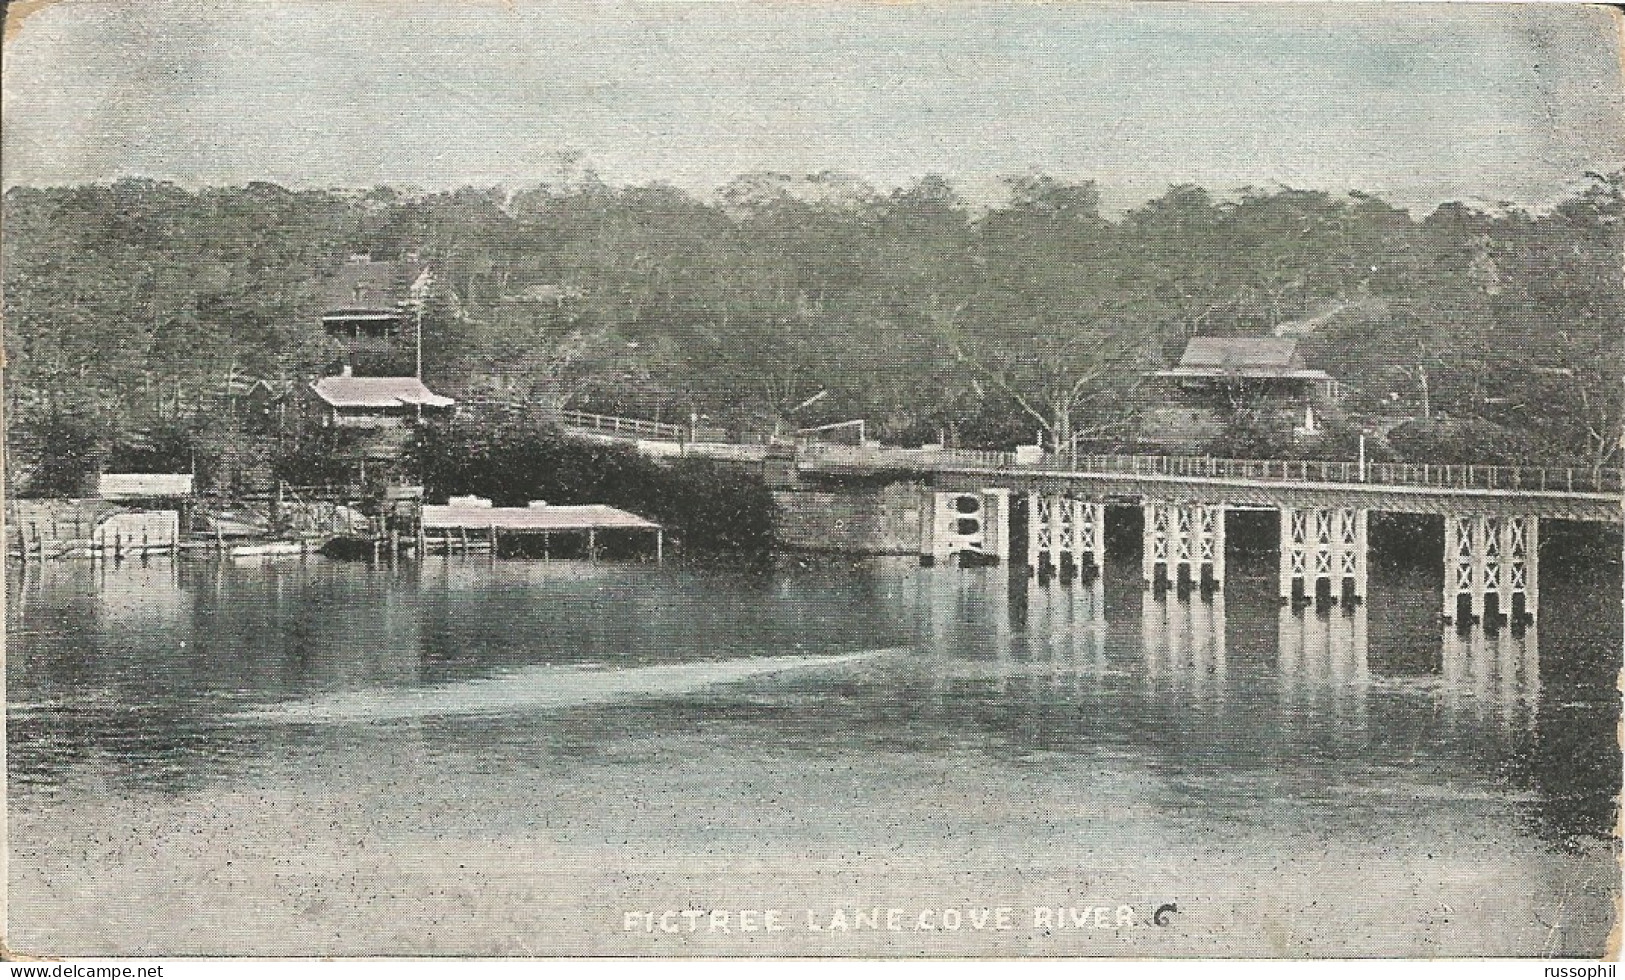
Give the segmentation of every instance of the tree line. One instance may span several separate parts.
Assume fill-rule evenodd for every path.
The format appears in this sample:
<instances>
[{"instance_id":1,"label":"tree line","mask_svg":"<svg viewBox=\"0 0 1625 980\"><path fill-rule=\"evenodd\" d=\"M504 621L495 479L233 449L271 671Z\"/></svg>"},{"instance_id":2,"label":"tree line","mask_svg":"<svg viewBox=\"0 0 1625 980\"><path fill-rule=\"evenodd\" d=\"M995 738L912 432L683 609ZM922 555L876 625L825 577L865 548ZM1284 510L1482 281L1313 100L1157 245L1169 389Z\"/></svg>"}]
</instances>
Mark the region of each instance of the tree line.
<instances>
[{"instance_id":1,"label":"tree line","mask_svg":"<svg viewBox=\"0 0 1625 980\"><path fill-rule=\"evenodd\" d=\"M1190 336L1296 334L1310 359L1350 389L1343 429L1381 427L1385 453L1430 456L1462 447L1508 460L1618 466L1620 449L1625 174L1599 175L1547 210L1445 204L1419 217L1368 194L1253 187L1225 195L1182 185L1121 214L1104 213L1095 184L1034 174L1007 180L1002 201L970 203L937 176L887 190L839 174L743 176L704 198L661 184L612 188L586 171L523 191L469 188L441 193L293 190L266 183L192 191L154 180L6 192L3 240L7 421L14 490L66 480L76 461L208 466L243 438L231 413L233 395L258 378L299 385L326 370L336 352L320 331L321 283L352 252L386 260L417 252L436 275L424 323L426 381L461 400L591 410L744 429L867 419L869 434L895 443L946 440L993 447L1040 439L1053 447L1133 448L1143 375L1176 359Z\"/></svg>"}]
</instances>

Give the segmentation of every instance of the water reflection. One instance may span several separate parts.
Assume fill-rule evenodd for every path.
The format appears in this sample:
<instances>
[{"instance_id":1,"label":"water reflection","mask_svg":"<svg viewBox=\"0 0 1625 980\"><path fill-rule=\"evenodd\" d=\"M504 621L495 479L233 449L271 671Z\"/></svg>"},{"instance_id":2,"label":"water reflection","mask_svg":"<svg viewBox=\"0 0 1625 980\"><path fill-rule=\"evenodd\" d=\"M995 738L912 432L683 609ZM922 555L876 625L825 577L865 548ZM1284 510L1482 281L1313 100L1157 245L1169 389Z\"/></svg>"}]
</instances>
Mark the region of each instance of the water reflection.
<instances>
[{"instance_id":1,"label":"water reflection","mask_svg":"<svg viewBox=\"0 0 1625 980\"><path fill-rule=\"evenodd\" d=\"M1160 595L1148 590L1143 597L1141 619L1141 649L1145 682L1150 688L1164 687L1187 690L1194 695L1223 699L1226 667L1225 602L1223 593L1214 593L1206 599L1193 591L1182 596L1174 589Z\"/></svg>"},{"instance_id":2,"label":"water reflection","mask_svg":"<svg viewBox=\"0 0 1625 980\"><path fill-rule=\"evenodd\" d=\"M1096 676L1104 672L1106 661L1107 617L1104 582L1098 575L1088 585L1052 581L1048 583L1027 582L1025 588L1012 589L1014 607L1018 609L1024 636L1019 650L1029 661L1077 670Z\"/></svg>"},{"instance_id":3,"label":"water reflection","mask_svg":"<svg viewBox=\"0 0 1625 980\"><path fill-rule=\"evenodd\" d=\"M1477 625L1464 632L1447 629L1444 636L1441 657L1441 672L1446 702L1453 711L1465 711L1480 719L1493 716L1506 728L1533 728L1536 723L1541 685L1538 634L1532 623L1528 628L1489 630Z\"/></svg>"},{"instance_id":4,"label":"water reflection","mask_svg":"<svg viewBox=\"0 0 1625 980\"><path fill-rule=\"evenodd\" d=\"M1320 608L1283 606L1280 610L1278 636L1280 673L1284 690L1325 685L1365 684L1369 681L1368 612L1364 604L1331 608Z\"/></svg>"},{"instance_id":5,"label":"water reflection","mask_svg":"<svg viewBox=\"0 0 1625 980\"><path fill-rule=\"evenodd\" d=\"M1019 592L1007 569L997 568L920 570L906 576L913 581L908 597L914 600L914 620L920 637L926 640L927 655L949 650L961 650L978 659L1008 657L1013 636L1024 616L1023 611L1012 612L1012 605L1019 605Z\"/></svg>"},{"instance_id":6,"label":"water reflection","mask_svg":"<svg viewBox=\"0 0 1625 980\"><path fill-rule=\"evenodd\" d=\"M250 712L277 719L287 703L396 703L535 683L505 718L515 746L548 745L531 727L557 728L586 758L638 725L652 737L737 727L740 739L822 753L860 742L889 753L940 753L944 743L1015 755L1042 750L1115 766L1103 753L1127 753L1169 779L1168 806L1213 806L1213 781L1250 779L1325 799L1341 798L1343 780L1442 779L1571 802L1551 808L1553 827L1573 828L1572 801L1583 792L1585 827L1606 826L1619 755L1613 744L1618 637L1584 632L1610 605L1582 588L1553 592L1549 601L1573 607L1543 621L1544 663L1535 630L1444 632L1433 622L1438 584L1378 569L1371 603L1322 610L1278 606L1272 578L1235 579L1219 594L1143 591L1135 567L1110 565L1097 575L1036 580L1019 568L921 569L906 561L801 565L767 574L730 569L497 561L482 557L374 567L317 560L242 565L214 562L40 563L14 567L9 607L12 776L40 786L74 765L148 786L157 772L228 779L243 758L355 750L347 735L317 735L294 726L222 727L221 718ZM645 686L564 716L538 695L579 674L691 664L699 678L727 659L741 662L701 688ZM745 660L899 649L834 671L751 675ZM483 741L491 721L426 726L436 744Z\"/></svg>"}]
</instances>

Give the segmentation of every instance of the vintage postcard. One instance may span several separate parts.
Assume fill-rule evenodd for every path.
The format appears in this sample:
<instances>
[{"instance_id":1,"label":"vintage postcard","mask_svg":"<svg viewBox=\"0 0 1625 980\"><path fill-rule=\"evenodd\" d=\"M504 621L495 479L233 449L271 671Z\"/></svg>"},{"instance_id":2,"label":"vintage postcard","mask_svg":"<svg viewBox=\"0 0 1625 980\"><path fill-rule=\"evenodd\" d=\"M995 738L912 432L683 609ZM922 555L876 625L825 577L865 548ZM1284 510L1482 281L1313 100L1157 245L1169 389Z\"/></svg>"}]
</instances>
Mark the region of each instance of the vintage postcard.
<instances>
[{"instance_id":1,"label":"vintage postcard","mask_svg":"<svg viewBox=\"0 0 1625 980\"><path fill-rule=\"evenodd\" d=\"M1618 11L1583 5L431 2L427 0L61 0L13 5L4 31L6 947L26 957L1611 958L1617 949L1620 900L1621 438L1625 341L1625 105Z\"/></svg>"}]
</instances>

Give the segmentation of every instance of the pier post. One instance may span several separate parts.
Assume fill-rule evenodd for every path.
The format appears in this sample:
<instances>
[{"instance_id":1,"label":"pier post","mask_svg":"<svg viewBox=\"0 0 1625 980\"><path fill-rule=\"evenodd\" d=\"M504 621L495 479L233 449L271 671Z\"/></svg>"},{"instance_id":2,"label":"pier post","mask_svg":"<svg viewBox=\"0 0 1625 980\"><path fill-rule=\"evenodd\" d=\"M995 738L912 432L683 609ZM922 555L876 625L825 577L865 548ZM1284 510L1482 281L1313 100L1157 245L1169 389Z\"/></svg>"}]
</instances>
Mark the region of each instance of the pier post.
<instances>
[{"instance_id":1,"label":"pier post","mask_svg":"<svg viewBox=\"0 0 1625 980\"><path fill-rule=\"evenodd\" d=\"M1291 507L1282 507L1279 511L1279 544L1278 557L1279 579L1279 599L1289 602L1294 599L1294 584L1302 570L1304 561L1303 544L1304 520L1302 511Z\"/></svg>"},{"instance_id":2,"label":"pier post","mask_svg":"<svg viewBox=\"0 0 1625 980\"><path fill-rule=\"evenodd\" d=\"M919 562L922 567L929 567L935 564L935 548L938 502L936 493L928 488L921 491L919 510L919 534L918 552Z\"/></svg>"},{"instance_id":3,"label":"pier post","mask_svg":"<svg viewBox=\"0 0 1625 980\"><path fill-rule=\"evenodd\" d=\"M1470 594L1470 602L1471 614L1475 621L1482 622L1486 610L1485 595L1487 586L1486 571L1486 521L1484 517L1468 518L1471 530L1471 550L1472 572L1474 586Z\"/></svg>"},{"instance_id":4,"label":"pier post","mask_svg":"<svg viewBox=\"0 0 1625 980\"><path fill-rule=\"evenodd\" d=\"M1065 494L1056 494L1050 500L1050 563L1058 574L1070 562L1074 569L1078 566L1077 554L1080 530L1078 524L1078 502Z\"/></svg>"},{"instance_id":5,"label":"pier post","mask_svg":"<svg viewBox=\"0 0 1625 980\"><path fill-rule=\"evenodd\" d=\"M1327 582L1329 596L1333 602L1337 599L1341 590L1340 581L1337 576L1340 571L1340 540L1336 526L1339 513L1336 509L1317 509L1309 510L1309 520L1313 522L1314 538L1314 549L1313 565L1306 591L1311 593L1319 603L1319 585L1322 580Z\"/></svg>"},{"instance_id":6,"label":"pier post","mask_svg":"<svg viewBox=\"0 0 1625 980\"><path fill-rule=\"evenodd\" d=\"M1041 564L1051 549L1051 535L1049 523L1050 498L1046 495L1031 491L1027 496L1028 504L1027 536L1028 556L1027 561L1029 573L1034 576L1040 575L1043 571Z\"/></svg>"},{"instance_id":7,"label":"pier post","mask_svg":"<svg viewBox=\"0 0 1625 980\"><path fill-rule=\"evenodd\" d=\"M598 554L595 529L588 528L588 548L590 560L595 563L598 561Z\"/></svg>"},{"instance_id":8,"label":"pier post","mask_svg":"<svg viewBox=\"0 0 1625 980\"><path fill-rule=\"evenodd\" d=\"M1367 596L1369 553L1369 510L1361 508L1356 513L1356 546L1358 559L1355 573L1354 598L1363 603Z\"/></svg>"},{"instance_id":9,"label":"pier post","mask_svg":"<svg viewBox=\"0 0 1625 980\"><path fill-rule=\"evenodd\" d=\"M663 564L663 529L656 528L656 553L657 563ZM544 545L544 558L545 556L545 543Z\"/></svg>"},{"instance_id":10,"label":"pier post","mask_svg":"<svg viewBox=\"0 0 1625 980\"><path fill-rule=\"evenodd\" d=\"M1106 561L1105 531L1106 505L1102 503L1087 503L1082 506L1089 509L1091 536L1089 543L1092 548L1093 561L1099 571L1103 573Z\"/></svg>"},{"instance_id":11,"label":"pier post","mask_svg":"<svg viewBox=\"0 0 1625 980\"><path fill-rule=\"evenodd\" d=\"M1001 488L984 489L980 492L983 552L991 555L1002 564L1007 563L1010 556L1009 540L1010 490Z\"/></svg>"},{"instance_id":12,"label":"pier post","mask_svg":"<svg viewBox=\"0 0 1625 980\"><path fill-rule=\"evenodd\" d=\"M1028 565L1033 574L1059 571L1069 561L1079 572L1084 566L1086 554L1097 569L1105 567L1104 535L1105 505L1077 499L1064 494L1031 493L1028 497L1029 503Z\"/></svg>"},{"instance_id":13,"label":"pier post","mask_svg":"<svg viewBox=\"0 0 1625 980\"><path fill-rule=\"evenodd\" d=\"M1333 604L1340 604L1344 593L1345 575L1349 569L1347 562L1353 534L1352 520L1349 511L1342 508L1332 508L1325 512L1328 526L1327 559L1327 575L1329 587L1329 601Z\"/></svg>"},{"instance_id":14,"label":"pier post","mask_svg":"<svg viewBox=\"0 0 1625 980\"><path fill-rule=\"evenodd\" d=\"M1166 509L1159 503L1149 502L1143 505L1144 520L1142 558L1142 578L1144 585L1150 587L1157 583L1157 566L1159 562L1163 563L1166 573L1168 554Z\"/></svg>"},{"instance_id":15,"label":"pier post","mask_svg":"<svg viewBox=\"0 0 1625 980\"><path fill-rule=\"evenodd\" d=\"M984 488L978 491L948 492L927 492L922 502L920 555L922 565L948 564L958 552L973 551L1004 562L1009 559L1008 506L1009 490Z\"/></svg>"},{"instance_id":16,"label":"pier post","mask_svg":"<svg viewBox=\"0 0 1625 980\"><path fill-rule=\"evenodd\" d=\"M1470 530L1467 526L1467 519L1457 514L1446 514L1444 521L1444 575L1441 619L1447 623L1455 623L1459 613L1459 596L1471 587L1471 563Z\"/></svg>"},{"instance_id":17,"label":"pier post","mask_svg":"<svg viewBox=\"0 0 1625 980\"><path fill-rule=\"evenodd\" d=\"M1200 562L1198 539L1200 532L1198 511L1200 505L1178 504L1170 507L1173 513L1168 525L1173 539L1170 543L1170 562L1168 570L1168 578L1171 585L1177 586L1182 579L1200 587Z\"/></svg>"},{"instance_id":18,"label":"pier post","mask_svg":"<svg viewBox=\"0 0 1625 980\"><path fill-rule=\"evenodd\" d=\"M1521 559L1523 576L1522 587L1524 598L1524 618L1533 621L1537 615L1539 600L1538 517L1531 516L1516 519L1522 524L1523 536L1521 553L1515 553L1514 560Z\"/></svg>"},{"instance_id":19,"label":"pier post","mask_svg":"<svg viewBox=\"0 0 1625 980\"><path fill-rule=\"evenodd\" d=\"M1503 518L1491 516L1484 518L1484 615L1488 617L1488 596L1492 593L1497 597L1496 620L1509 617L1511 610L1511 597L1506 566L1506 556L1509 550L1509 533L1508 522Z\"/></svg>"},{"instance_id":20,"label":"pier post","mask_svg":"<svg viewBox=\"0 0 1625 980\"><path fill-rule=\"evenodd\" d=\"M1442 618L1450 623L1457 619L1461 595L1467 595L1469 620L1483 621L1487 610L1487 595L1496 594L1498 615L1511 616L1515 611L1515 596L1524 595L1524 616L1532 616L1538 597L1538 573L1535 550L1537 545L1536 518L1522 515L1500 516L1450 514L1446 518L1444 610Z\"/></svg>"},{"instance_id":21,"label":"pier post","mask_svg":"<svg viewBox=\"0 0 1625 980\"><path fill-rule=\"evenodd\" d=\"M1362 601L1365 597L1368 535L1368 511L1360 508L1336 508L1326 511L1330 533L1328 567L1331 595L1334 602L1339 601L1347 594L1352 600Z\"/></svg>"},{"instance_id":22,"label":"pier post","mask_svg":"<svg viewBox=\"0 0 1625 980\"><path fill-rule=\"evenodd\" d=\"M1203 533L1202 556L1210 568L1211 585L1214 590L1221 589L1226 576L1225 563L1225 533L1226 511L1222 504L1202 506L1202 527Z\"/></svg>"}]
</instances>

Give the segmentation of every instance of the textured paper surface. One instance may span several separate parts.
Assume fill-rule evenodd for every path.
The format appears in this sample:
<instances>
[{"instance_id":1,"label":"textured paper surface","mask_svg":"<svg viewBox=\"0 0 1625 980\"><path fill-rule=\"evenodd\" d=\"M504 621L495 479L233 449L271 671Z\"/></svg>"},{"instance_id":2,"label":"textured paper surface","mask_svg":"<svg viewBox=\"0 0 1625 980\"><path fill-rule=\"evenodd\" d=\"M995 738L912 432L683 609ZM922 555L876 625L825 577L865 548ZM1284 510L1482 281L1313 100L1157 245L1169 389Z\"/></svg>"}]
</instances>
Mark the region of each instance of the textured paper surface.
<instances>
[{"instance_id":1,"label":"textured paper surface","mask_svg":"<svg viewBox=\"0 0 1625 980\"><path fill-rule=\"evenodd\" d=\"M1619 16L1608 8L1500 5L96 3L11 4L5 43L9 949L35 956L1612 957L1618 945L1619 373L1622 122ZM428 476L382 456L329 480L428 485L428 493L613 504L663 523L665 536L541 537L536 526L367 524L384 501L249 459L295 424L444 425L438 400L337 407L307 393L336 356L365 374L421 375L470 428ZM86 503L95 471L189 473L185 555L137 555L171 526L115 511L177 507L172 498ZM1193 336L1282 341L1267 410L1232 398L1217 430L1190 421L1190 392L1246 391L1248 347L1195 358ZM547 415L611 458L523 456L524 434L480 457L499 406ZM1456 575L1496 575L1508 608L1535 610L1529 627L1450 624ZM1279 602L1295 512L1311 601L1319 559L1361 602ZM1187 595L1143 583L1175 568L1183 539L1220 587ZM297 512L310 548L337 536L360 544L347 559L257 541ZM323 323L381 302L395 331L372 347ZM372 256L411 273L333 301L332 284ZM1084 510L1067 510L1064 575L1059 494L1106 506L1100 550L1083 559ZM751 499L775 522L767 555L740 547ZM1457 552L1457 522L1507 550ZM1283 403L1288 434L1263 446ZM961 568L959 547L1000 561Z\"/></svg>"}]
</instances>

